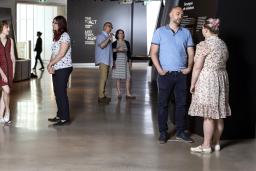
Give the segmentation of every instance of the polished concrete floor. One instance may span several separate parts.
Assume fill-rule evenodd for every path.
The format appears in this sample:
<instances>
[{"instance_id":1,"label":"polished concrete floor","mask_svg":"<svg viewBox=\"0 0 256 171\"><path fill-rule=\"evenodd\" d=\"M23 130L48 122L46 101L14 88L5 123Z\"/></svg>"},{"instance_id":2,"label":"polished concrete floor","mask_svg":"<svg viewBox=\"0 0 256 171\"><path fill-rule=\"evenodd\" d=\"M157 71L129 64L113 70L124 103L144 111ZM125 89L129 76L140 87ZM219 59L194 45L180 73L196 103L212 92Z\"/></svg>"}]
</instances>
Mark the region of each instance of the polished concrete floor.
<instances>
[{"instance_id":1,"label":"polished concrete floor","mask_svg":"<svg viewBox=\"0 0 256 171\"><path fill-rule=\"evenodd\" d=\"M194 135L195 143L191 144L172 141L160 146L157 140L158 136L156 114L156 90L149 85L147 78L147 69L135 68L133 71L133 79L132 84L133 90L133 94L137 96L137 100L126 100L124 97L120 102L116 97L114 84L110 78L107 86L108 95L112 97L112 102L108 105L98 105L97 100L97 86L98 74L97 69L74 69L70 80L68 89L72 122L69 126L55 128L50 125L46 118L55 116L56 112L55 98L52 90L51 77L47 72L36 71L40 78L15 83L12 91L11 98L12 118L13 122L11 126L6 126L2 125L0 128L0 171L81 171L165 171L232 171L256 171L256 140L227 141L223 142L225 146L222 151L213 153L209 155L195 154L190 153L189 148L198 144L202 141L201 137Z\"/></svg>"}]
</instances>

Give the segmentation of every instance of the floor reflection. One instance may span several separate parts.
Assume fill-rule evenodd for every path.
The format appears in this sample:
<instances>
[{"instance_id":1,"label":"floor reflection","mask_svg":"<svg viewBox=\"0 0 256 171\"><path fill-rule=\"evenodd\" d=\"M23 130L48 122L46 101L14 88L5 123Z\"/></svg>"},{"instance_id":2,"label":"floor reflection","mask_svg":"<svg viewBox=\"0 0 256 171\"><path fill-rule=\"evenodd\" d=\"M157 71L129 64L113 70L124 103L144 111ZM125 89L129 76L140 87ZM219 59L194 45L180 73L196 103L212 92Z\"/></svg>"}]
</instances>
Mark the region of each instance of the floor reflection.
<instances>
[{"instance_id":1,"label":"floor reflection","mask_svg":"<svg viewBox=\"0 0 256 171\"><path fill-rule=\"evenodd\" d=\"M46 118L56 116L56 106L51 77L47 72L37 71L38 78L23 81L15 83L11 95L11 107L13 124L9 126L1 125L0 130L0 170L39 170L55 171L60 170L97 170L114 171L112 170L125 171L131 170L138 171L161 171L170 170L174 171L191 170L200 170L204 171L217 170L249 170L254 170L255 148L255 140L242 142L234 145L225 147L219 154L215 152L207 156L199 154L194 155L189 153L190 144L177 142L168 142L164 145L158 144L157 107L157 91L155 85L149 84L146 78L147 70L139 69L133 71L132 91L136 98L135 100L126 100L125 96L119 101L116 96L114 84L111 78L108 82L107 87L108 94L112 99L109 105L100 105L97 103L98 79L99 75L97 69L74 69L69 84L68 92L69 98L71 117L72 121L71 125L56 128L51 126ZM198 142L202 141L201 137L195 136L198 138L192 137ZM243 165L233 165L234 162L241 163Z\"/></svg>"}]
</instances>

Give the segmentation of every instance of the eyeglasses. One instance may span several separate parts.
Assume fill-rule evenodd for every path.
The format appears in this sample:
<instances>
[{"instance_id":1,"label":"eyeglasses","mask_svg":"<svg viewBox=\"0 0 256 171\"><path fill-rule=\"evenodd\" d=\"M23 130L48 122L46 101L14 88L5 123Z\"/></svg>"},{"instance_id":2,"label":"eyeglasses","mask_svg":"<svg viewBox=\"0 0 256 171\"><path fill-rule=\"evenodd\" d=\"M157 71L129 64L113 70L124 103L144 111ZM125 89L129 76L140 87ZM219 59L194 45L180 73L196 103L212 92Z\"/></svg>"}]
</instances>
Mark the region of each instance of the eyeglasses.
<instances>
[{"instance_id":1,"label":"eyeglasses","mask_svg":"<svg viewBox=\"0 0 256 171\"><path fill-rule=\"evenodd\" d=\"M105 25L108 27L113 28L113 26L111 25Z\"/></svg>"}]
</instances>

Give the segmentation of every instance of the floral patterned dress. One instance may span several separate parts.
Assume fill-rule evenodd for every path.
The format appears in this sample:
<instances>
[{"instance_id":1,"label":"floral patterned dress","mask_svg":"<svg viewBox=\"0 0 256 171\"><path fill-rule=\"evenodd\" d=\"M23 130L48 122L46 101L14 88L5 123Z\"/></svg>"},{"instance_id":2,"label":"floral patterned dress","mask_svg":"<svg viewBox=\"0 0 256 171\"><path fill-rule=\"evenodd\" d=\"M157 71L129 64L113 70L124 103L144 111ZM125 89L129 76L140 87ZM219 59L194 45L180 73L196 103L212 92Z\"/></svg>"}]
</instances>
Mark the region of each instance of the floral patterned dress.
<instances>
[{"instance_id":1,"label":"floral patterned dress","mask_svg":"<svg viewBox=\"0 0 256 171\"><path fill-rule=\"evenodd\" d=\"M228 57L228 52L226 44L222 40L216 36L212 36L203 41L199 43L196 48L195 61L199 58L204 58L205 56L205 61L195 86L195 91L193 95L192 94L192 99L188 114L191 116L198 116L206 118L216 119L225 118L231 115L231 110L229 104L229 86L228 75L226 69L226 64Z\"/></svg>"}]
</instances>

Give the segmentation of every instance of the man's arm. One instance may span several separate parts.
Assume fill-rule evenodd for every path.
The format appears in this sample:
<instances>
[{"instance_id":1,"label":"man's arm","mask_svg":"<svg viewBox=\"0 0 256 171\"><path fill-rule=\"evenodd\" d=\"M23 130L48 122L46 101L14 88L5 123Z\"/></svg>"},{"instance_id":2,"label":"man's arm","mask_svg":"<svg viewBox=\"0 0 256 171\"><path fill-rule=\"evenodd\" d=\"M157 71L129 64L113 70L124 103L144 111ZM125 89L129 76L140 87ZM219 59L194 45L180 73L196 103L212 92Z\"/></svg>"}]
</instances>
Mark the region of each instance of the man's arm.
<instances>
[{"instance_id":1,"label":"man's arm","mask_svg":"<svg viewBox=\"0 0 256 171\"><path fill-rule=\"evenodd\" d=\"M153 63L157 70L160 75L165 75L167 71L164 71L161 66L159 62L158 53L159 49L159 45L153 44L151 44L150 53L151 58Z\"/></svg>"},{"instance_id":2,"label":"man's arm","mask_svg":"<svg viewBox=\"0 0 256 171\"><path fill-rule=\"evenodd\" d=\"M99 47L103 49L108 46L109 43L112 43L112 38L113 34L111 32L110 34L106 39L99 43Z\"/></svg>"}]
</instances>

